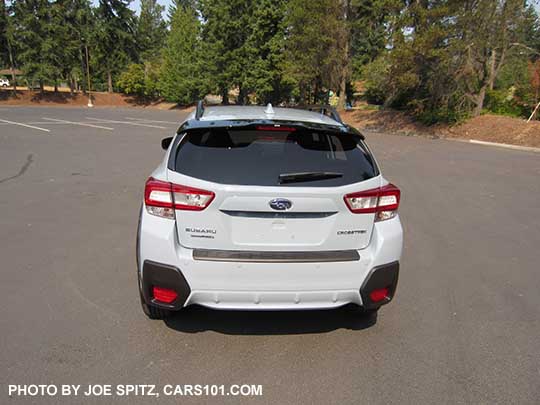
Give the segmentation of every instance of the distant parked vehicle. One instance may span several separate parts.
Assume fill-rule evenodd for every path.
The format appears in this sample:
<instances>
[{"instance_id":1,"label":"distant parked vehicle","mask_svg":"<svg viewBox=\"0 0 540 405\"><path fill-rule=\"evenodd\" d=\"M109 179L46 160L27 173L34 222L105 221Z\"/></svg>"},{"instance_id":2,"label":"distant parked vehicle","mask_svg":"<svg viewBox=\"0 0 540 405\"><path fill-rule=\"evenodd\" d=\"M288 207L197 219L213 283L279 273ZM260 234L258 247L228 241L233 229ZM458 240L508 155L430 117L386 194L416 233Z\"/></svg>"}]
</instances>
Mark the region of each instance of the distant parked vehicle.
<instances>
[{"instance_id":1,"label":"distant parked vehicle","mask_svg":"<svg viewBox=\"0 0 540 405\"><path fill-rule=\"evenodd\" d=\"M0 87L1 87L5 88L10 86L10 83L8 79L0 78Z\"/></svg>"}]
</instances>

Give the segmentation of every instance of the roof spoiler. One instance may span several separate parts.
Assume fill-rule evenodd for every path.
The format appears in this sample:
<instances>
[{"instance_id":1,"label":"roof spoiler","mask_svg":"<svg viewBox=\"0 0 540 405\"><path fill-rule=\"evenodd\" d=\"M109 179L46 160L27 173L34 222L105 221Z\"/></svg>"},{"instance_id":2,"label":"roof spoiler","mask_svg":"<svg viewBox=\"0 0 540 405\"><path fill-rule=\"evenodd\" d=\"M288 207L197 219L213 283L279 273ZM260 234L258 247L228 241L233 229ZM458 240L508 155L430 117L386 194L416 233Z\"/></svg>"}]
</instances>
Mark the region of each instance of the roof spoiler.
<instances>
[{"instance_id":1,"label":"roof spoiler","mask_svg":"<svg viewBox=\"0 0 540 405\"><path fill-rule=\"evenodd\" d=\"M306 110L314 112L318 112L322 115L328 116L343 125L345 125L341 118L339 114L333 106L329 105L300 105L298 106L292 106L293 108L297 108ZM205 109L204 104L204 100L199 100L197 104L195 115L195 119L198 120L203 116ZM267 111L271 111L273 112L271 103L267 105Z\"/></svg>"},{"instance_id":2,"label":"roof spoiler","mask_svg":"<svg viewBox=\"0 0 540 405\"><path fill-rule=\"evenodd\" d=\"M345 125L336 109L333 106L329 105L301 105L295 108L301 108L302 109L315 112L320 112L321 115L325 115L328 116L343 125Z\"/></svg>"}]
</instances>

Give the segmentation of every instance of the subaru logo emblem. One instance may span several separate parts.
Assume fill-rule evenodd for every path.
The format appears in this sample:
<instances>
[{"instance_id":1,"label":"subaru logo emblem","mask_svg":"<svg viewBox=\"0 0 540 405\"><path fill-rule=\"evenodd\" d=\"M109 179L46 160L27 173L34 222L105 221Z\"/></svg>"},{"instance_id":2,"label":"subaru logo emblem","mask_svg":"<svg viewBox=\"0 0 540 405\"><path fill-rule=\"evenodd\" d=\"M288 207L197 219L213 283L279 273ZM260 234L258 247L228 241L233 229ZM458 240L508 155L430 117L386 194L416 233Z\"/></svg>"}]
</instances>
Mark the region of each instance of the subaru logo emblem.
<instances>
[{"instance_id":1,"label":"subaru logo emblem","mask_svg":"<svg viewBox=\"0 0 540 405\"><path fill-rule=\"evenodd\" d=\"M275 210L282 211L290 209L292 207L292 203L290 200L282 198L277 198L270 201L269 204L270 207Z\"/></svg>"}]
</instances>

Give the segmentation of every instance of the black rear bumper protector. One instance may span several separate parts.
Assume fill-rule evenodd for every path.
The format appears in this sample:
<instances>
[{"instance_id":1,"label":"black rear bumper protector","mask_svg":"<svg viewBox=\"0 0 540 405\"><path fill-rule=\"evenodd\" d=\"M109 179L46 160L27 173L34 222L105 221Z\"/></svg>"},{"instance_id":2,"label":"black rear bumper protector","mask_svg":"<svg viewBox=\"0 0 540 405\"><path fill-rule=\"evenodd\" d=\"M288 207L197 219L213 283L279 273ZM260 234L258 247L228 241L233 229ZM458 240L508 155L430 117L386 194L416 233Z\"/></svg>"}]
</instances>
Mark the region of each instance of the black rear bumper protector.
<instances>
[{"instance_id":1,"label":"black rear bumper protector","mask_svg":"<svg viewBox=\"0 0 540 405\"><path fill-rule=\"evenodd\" d=\"M143 266L141 285L141 291L144 299L147 304L152 305L171 310L178 310L182 308L187 300L191 292L190 287L182 273L179 269L173 266L155 262L149 260L145 260ZM153 286L157 286L174 290L178 296L171 304L161 302L154 299L152 291Z\"/></svg>"},{"instance_id":2,"label":"black rear bumper protector","mask_svg":"<svg viewBox=\"0 0 540 405\"><path fill-rule=\"evenodd\" d=\"M202 261L239 262L283 263L288 263L292 262L297 263L324 262L337 262L358 261L360 257L357 250L321 251L316 251L312 252L306 251L296 251L292 252L276 251L236 251L222 250L200 249L193 250L193 259Z\"/></svg>"},{"instance_id":3,"label":"black rear bumper protector","mask_svg":"<svg viewBox=\"0 0 540 405\"><path fill-rule=\"evenodd\" d=\"M371 270L360 289L360 294L362 299L363 307L367 309L376 309L388 303L393 299L397 286L399 274L399 262L395 261L387 264L375 267ZM372 291L383 288L388 288L388 295L382 302L372 302L369 296Z\"/></svg>"}]
</instances>

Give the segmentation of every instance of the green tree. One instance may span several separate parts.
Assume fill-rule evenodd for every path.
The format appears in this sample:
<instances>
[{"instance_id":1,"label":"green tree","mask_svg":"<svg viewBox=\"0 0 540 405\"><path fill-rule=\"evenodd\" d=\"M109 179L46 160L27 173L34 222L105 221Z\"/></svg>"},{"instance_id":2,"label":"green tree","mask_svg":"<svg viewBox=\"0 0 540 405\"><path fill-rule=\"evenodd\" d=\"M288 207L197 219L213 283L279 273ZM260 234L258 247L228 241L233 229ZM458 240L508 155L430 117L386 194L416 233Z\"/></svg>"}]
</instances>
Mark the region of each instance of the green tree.
<instances>
[{"instance_id":1,"label":"green tree","mask_svg":"<svg viewBox=\"0 0 540 405\"><path fill-rule=\"evenodd\" d=\"M333 0L315 0L308 2L301 0L290 0L287 12L286 72L295 80L298 87L298 95L301 103L318 102L323 89L338 89L340 85L344 53L343 48L343 26L341 6Z\"/></svg>"},{"instance_id":2,"label":"green tree","mask_svg":"<svg viewBox=\"0 0 540 405\"><path fill-rule=\"evenodd\" d=\"M134 13L128 6L131 0L100 0L97 8L95 11L96 27L93 33L92 43L94 44L93 49L94 68L101 74L105 76L107 85L108 92L112 92L113 88L114 76L119 75L129 63L138 59L136 47L136 18Z\"/></svg>"},{"instance_id":3,"label":"green tree","mask_svg":"<svg viewBox=\"0 0 540 405\"><path fill-rule=\"evenodd\" d=\"M395 107L406 108L426 121L455 120L468 114L478 115L482 112L488 92L493 91L497 80L507 63L521 53L528 53L526 28L528 6L521 0L481 0L464 2L456 0L416 0L405 3L390 14L388 29L390 34L384 57L376 63L386 62L387 69L379 69L383 77L374 81L375 69L367 68L371 76L368 86L378 82L384 85L383 91L368 90L373 94L386 94L385 103Z\"/></svg>"},{"instance_id":4,"label":"green tree","mask_svg":"<svg viewBox=\"0 0 540 405\"><path fill-rule=\"evenodd\" d=\"M155 67L148 62L145 64L130 64L126 70L120 74L117 84L118 88L124 93L135 96L142 99L151 99L156 96L157 88L157 73Z\"/></svg>"},{"instance_id":5,"label":"green tree","mask_svg":"<svg viewBox=\"0 0 540 405\"><path fill-rule=\"evenodd\" d=\"M44 82L54 76L55 68L52 63L54 56L47 53L51 46L50 30L48 24L51 17L51 11L47 0L17 0L13 2L14 12L14 24L15 28L13 38L20 65L27 79L38 81L42 92L43 90Z\"/></svg>"},{"instance_id":6,"label":"green tree","mask_svg":"<svg viewBox=\"0 0 540 405\"><path fill-rule=\"evenodd\" d=\"M89 43L92 36L92 32L95 26L89 0L62 0L62 11L64 30L62 39L65 49L65 55L63 59L63 75L65 79L69 81L70 88L73 93L77 87L79 82L85 92L87 83L86 72L86 48Z\"/></svg>"},{"instance_id":7,"label":"green tree","mask_svg":"<svg viewBox=\"0 0 540 405\"><path fill-rule=\"evenodd\" d=\"M9 66L12 72L11 79L12 81L13 91L16 97L17 84L14 70L16 66L14 50L13 48L14 18L12 12L13 8L6 4L5 0L0 0L0 66Z\"/></svg>"},{"instance_id":8,"label":"green tree","mask_svg":"<svg viewBox=\"0 0 540 405\"><path fill-rule=\"evenodd\" d=\"M247 96L250 90L249 85L256 51L249 41L253 28L254 0L200 0L200 11L204 22L202 33L205 57L207 61L207 69L206 76L212 89L219 92L225 105L229 102L228 94L230 89L234 88L238 89L238 103L243 104L247 101Z\"/></svg>"},{"instance_id":9,"label":"green tree","mask_svg":"<svg viewBox=\"0 0 540 405\"><path fill-rule=\"evenodd\" d=\"M5 0L0 0L0 68L8 65L7 39L8 14L8 9L6 5Z\"/></svg>"},{"instance_id":10,"label":"green tree","mask_svg":"<svg viewBox=\"0 0 540 405\"><path fill-rule=\"evenodd\" d=\"M463 47L462 59L463 65L460 71L462 81L465 87L465 95L473 104L473 115L478 115L482 112L487 91L493 90L497 78L501 70L507 61L511 53L517 51L525 45L524 30L527 16L526 12L528 8L523 0L480 0L472 6L467 4L458 8L457 25L460 43Z\"/></svg>"},{"instance_id":11,"label":"green tree","mask_svg":"<svg viewBox=\"0 0 540 405\"><path fill-rule=\"evenodd\" d=\"M171 27L162 56L163 60L159 76L158 86L161 94L166 100L183 104L189 104L197 100L200 96L205 94L205 87L202 72L201 44L200 39L200 22L194 9L190 7L179 6L172 9Z\"/></svg>"},{"instance_id":12,"label":"green tree","mask_svg":"<svg viewBox=\"0 0 540 405\"><path fill-rule=\"evenodd\" d=\"M17 54L18 61L29 82L38 81L42 92L45 82L54 84L56 92L60 81L65 79L69 81L73 90L74 84L73 71L78 68L80 58L81 32L81 15L89 12L89 3L85 0L58 0L51 2L44 0L15 0L13 4L14 12L14 47Z\"/></svg>"},{"instance_id":13,"label":"green tree","mask_svg":"<svg viewBox=\"0 0 540 405\"><path fill-rule=\"evenodd\" d=\"M162 14L164 7L158 4L156 0L141 0L140 4L141 10L137 23L136 37L139 53L139 58L144 61L151 60L156 60L159 56L159 52L164 45L167 32L167 23L162 19Z\"/></svg>"},{"instance_id":14,"label":"green tree","mask_svg":"<svg viewBox=\"0 0 540 405\"><path fill-rule=\"evenodd\" d=\"M287 74L284 69L286 61L285 48L286 37L285 15L287 0L261 0L256 3L250 22L252 29L247 41L247 47L250 51L251 62L249 68L246 72L246 87L255 94L258 102L278 104L289 99L295 83Z\"/></svg>"}]
</instances>

